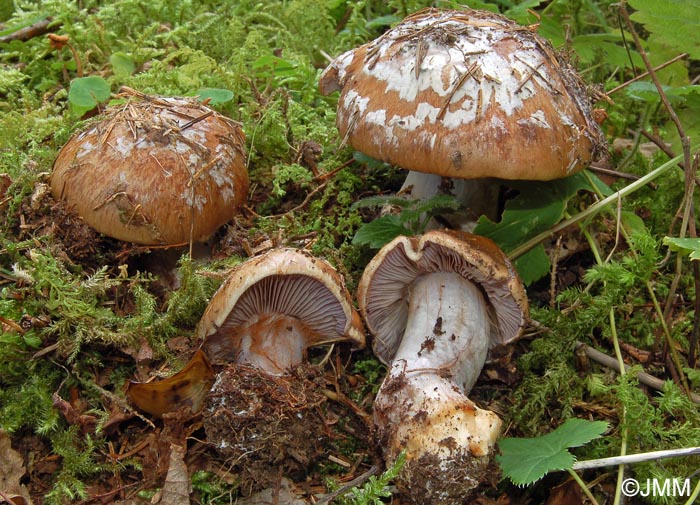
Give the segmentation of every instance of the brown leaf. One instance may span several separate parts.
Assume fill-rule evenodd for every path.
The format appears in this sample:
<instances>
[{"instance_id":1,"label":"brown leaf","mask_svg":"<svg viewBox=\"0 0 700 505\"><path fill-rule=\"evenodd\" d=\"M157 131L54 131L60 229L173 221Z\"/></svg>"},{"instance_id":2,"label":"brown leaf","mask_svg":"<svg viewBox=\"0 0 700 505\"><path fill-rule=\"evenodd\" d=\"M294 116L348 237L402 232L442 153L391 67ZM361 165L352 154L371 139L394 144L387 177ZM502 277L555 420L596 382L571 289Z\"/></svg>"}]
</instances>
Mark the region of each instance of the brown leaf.
<instances>
[{"instance_id":1,"label":"brown leaf","mask_svg":"<svg viewBox=\"0 0 700 505\"><path fill-rule=\"evenodd\" d=\"M552 489L545 505L583 505L583 498L581 490L578 484L573 480L570 479L562 484Z\"/></svg>"},{"instance_id":2,"label":"brown leaf","mask_svg":"<svg viewBox=\"0 0 700 505\"><path fill-rule=\"evenodd\" d=\"M134 404L140 409L152 415L159 417L168 412L173 412L183 407L190 407L193 413L201 409L213 382L214 373L208 360L203 352L198 350L187 365L179 372L168 378L160 381L148 383L130 382L126 392Z\"/></svg>"},{"instance_id":3,"label":"brown leaf","mask_svg":"<svg viewBox=\"0 0 700 505\"><path fill-rule=\"evenodd\" d=\"M157 503L164 505L186 505L190 504L189 495L191 491L188 470L184 459L187 449L183 446L171 443L170 448L169 466L164 485L160 494L160 499Z\"/></svg>"},{"instance_id":4,"label":"brown leaf","mask_svg":"<svg viewBox=\"0 0 700 505\"><path fill-rule=\"evenodd\" d=\"M20 484L20 480L25 473L24 462L20 454L11 447L11 442L10 438L5 431L0 430L0 491L3 497L9 498L13 505L31 505L32 502L25 487Z\"/></svg>"}]
</instances>

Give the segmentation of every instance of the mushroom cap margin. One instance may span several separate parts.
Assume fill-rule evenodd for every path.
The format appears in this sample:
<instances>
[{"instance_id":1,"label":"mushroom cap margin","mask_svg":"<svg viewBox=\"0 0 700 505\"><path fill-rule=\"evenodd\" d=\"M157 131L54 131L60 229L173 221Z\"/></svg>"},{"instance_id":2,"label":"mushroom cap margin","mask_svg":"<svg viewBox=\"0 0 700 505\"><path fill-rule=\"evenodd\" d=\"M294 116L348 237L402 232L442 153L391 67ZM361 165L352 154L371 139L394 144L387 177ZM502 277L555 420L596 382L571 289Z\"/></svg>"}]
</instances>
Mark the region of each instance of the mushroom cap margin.
<instances>
[{"instance_id":1,"label":"mushroom cap margin","mask_svg":"<svg viewBox=\"0 0 700 505\"><path fill-rule=\"evenodd\" d=\"M298 249L286 248L278 248L252 258L236 266L229 276L212 297L196 329L196 338L200 341L203 348L213 362L217 362L217 358L221 353L217 350L230 347L225 341L227 337L218 331L224 324L240 299L250 288L265 279L276 277L303 276L309 278L325 288L333 297L340 307L345 321L336 321L334 333L308 343L307 347L340 341L349 341L357 348L363 348L365 344L365 333L361 318L353 306L350 295L346 288L342 276L327 262Z\"/></svg>"},{"instance_id":2,"label":"mushroom cap margin","mask_svg":"<svg viewBox=\"0 0 700 505\"><path fill-rule=\"evenodd\" d=\"M357 292L358 305L368 330L374 335L373 350L382 362L389 365L397 350L405 329L407 310L407 294L411 283L421 274L438 271L453 271L479 285L484 292L491 306L491 312L497 324L492 325L490 346L508 343L518 338L529 317L529 306L526 292L514 267L496 244L488 238L456 230L434 230L417 237L399 236L384 246L367 265L360 281ZM384 276L393 269L390 278L378 286Z\"/></svg>"}]
</instances>

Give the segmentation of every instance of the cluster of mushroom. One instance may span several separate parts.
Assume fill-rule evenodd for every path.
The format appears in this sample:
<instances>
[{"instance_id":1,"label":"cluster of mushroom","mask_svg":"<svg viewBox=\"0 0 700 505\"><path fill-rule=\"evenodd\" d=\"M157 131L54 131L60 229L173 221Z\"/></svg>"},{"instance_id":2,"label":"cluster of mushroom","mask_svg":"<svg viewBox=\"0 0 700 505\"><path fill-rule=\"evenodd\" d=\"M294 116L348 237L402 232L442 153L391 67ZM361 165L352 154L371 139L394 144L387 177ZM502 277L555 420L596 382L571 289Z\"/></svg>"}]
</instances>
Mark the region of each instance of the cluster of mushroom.
<instances>
[{"instance_id":1,"label":"cluster of mushroom","mask_svg":"<svg viewBox=\"0 0 700 505\"><path fill-rule=\"evenodd\" d=\"M302 363L309 346L345 340L360 348L365 345L364 321L373 338L373 352L390 368L374 402L374 421L389 464L404 450L408 459L399 483L417 504L463 501L483 479L502 426L497 414L478 408L467 396L479 375L490 348L517 339L528 318L527 296L512 264L491 240L463 232L434 230L419 237L399 237L386 245L366 267L357 294L361 319L339 274L327 262L294 249L276 249L240 264L214 295L196 330L202 348L193 365L213 396L222 395L231 370L215 376L211 364L255 367L271 377L281 377ZM569 175L585 167L602 150L602 133L591 117L585 92L575 73L534 30L488 12L427 9L410 16L376 40L339 56L322 74L319 87L324 94L340 90L337 121L341 136L358 151L413 171L406 185L418 198L432 195L445 185L442 177L453 178L452 188L463 186L463 179L487 177L548 180ZM191 100L145 96L131 92L130 101L106 113L106 118L70 140L56 160L52 182L54 197L66 200L97 230L120 239L145 244L176 244L202 240L227 221L244 200L249 184L244 162L244 137L239 125ZM173 406L156 401L158 385L133 384L129 395L144 409L158 416ZM166 384L194 409L202 407L202 386L177 376ZM218 447L227 445L226 432L214 429ZM211 420L217 406L209 403Z\"/></svg>"}]
</instances>

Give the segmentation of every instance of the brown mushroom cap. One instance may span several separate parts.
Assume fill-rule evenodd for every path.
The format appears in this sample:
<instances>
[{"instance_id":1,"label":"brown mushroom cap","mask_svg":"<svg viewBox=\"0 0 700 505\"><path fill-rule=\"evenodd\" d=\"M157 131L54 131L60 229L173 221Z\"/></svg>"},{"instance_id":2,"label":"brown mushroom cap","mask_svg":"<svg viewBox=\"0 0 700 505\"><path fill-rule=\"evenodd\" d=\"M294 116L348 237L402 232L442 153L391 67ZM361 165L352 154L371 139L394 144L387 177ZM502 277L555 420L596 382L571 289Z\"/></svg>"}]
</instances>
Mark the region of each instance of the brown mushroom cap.
<instances>
[{"instance_id":1,"label":"brown mushroom cap","mask_svg":"<svg viewBox=\"0 0 700 505\"><path fill-rule=\"evenodd\" d=\"M232 218L236 210L246 200L249 181L245 161L245 138L239 124L215 112L193 99L131 95L126 103L108 109L103 119L90 125L88 129L73 136L61 150L55 162L51 184L54 198L67 202L85 222L100 232L117 239L149 245L163 244L170 245L204 240L218 228Z\"/></svg>"},{"instance_id":2,"label":"brown mushroom cap","mask_svg":"<svg viewBox=\"0 0 700 505\"><path fill-rule=\"evenodd\" d=\"M450 230L435 230L418 237L399 236L383 247L367 265L358 288L358 304L370 332L375 336L373 347L375 354L386 364L391 362L400 344L405 331L408 312L407 295L414 280L422 274L441 271L454 272L480 286L489 301L492 318L491 345L505 344L518 337L529 315L527 295L516 271L505 255L490 239L465 232Z\"/></svg>"},{"instance_id":3,"label":"brown mushroom cap","mask_svg":"<svg viewBox=\"0 0 700 505\"><path fill-rule=\"evenodd\" d=\"M591 119L589 99L574 70L556 56L550 44L530 27L523 27L500 15L485 11L425 9L410 16L377 39L336 58L322 74L319 85L324 95L340 89L337 122L340 133L352 147L370 156L408 169L458 178L495 177L505 179L549 180L568 176L582 169L603 150L604 140L598 125Z\"/></svg>"},{"instance_id":4,"label":"brown mushroom cap","mask_svg":"<svg viewBox=\"0 0 700 505\"><path fill-rule=\"evenodd\" d=\"M239 329L258 316L279 314L299 320L308 330L303 348L347 339L357 347L364 347L365 339L364 331L360 317L352 305L350 296L341 277L329 263L297 249L280 248L251 259L239 265L214 295L197 328L197 337L203 341L203 348L213 362L218 363L234 360L240 351L240 338ZM265 334L256 345L263 347Z\"/></svg>"}]
</instances>

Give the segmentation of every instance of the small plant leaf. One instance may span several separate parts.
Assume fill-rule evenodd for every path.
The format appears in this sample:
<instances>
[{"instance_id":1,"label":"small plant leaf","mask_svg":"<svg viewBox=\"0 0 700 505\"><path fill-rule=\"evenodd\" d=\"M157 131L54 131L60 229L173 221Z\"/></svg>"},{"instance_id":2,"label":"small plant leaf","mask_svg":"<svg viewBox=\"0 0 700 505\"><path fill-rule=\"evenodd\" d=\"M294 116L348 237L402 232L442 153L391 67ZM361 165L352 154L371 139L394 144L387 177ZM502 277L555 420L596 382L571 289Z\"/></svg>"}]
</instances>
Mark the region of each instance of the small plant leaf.
<instances>
[{"instance_id":1,"label":"small plant leaf","mask_svg":"<svg viewBox=\"0 0 700 505\"><path fill-rule=\"evenodd\" d=\"M700 22L700 4L683 0L629 0L630 6L637 11L630 16L633 20L642 24L650 32L658 36L668 46L679 52L688 52L693 59L700 59L700 32L696 29Z\"/></svg>"},{"instance_id":2,"label":"small plant leaf","mask_svg":"<svg viewBox=\"0 0 700 505\"><path fill-rule=\"evenodd\" d=\"M373 196L360 199L353 203L351 207L353 209L375 207L381 207L387 205L403 208L409 207L412 203L412 201L408 199L392 195L379 195L377 196Z\"/></svg>"},{"instance_id":3,"label":"small plant leaf","mask_svg":"<svg viewBox=\"0 0 700 505\"><path fill-rule=\"evenodd\" d=\"M69 102L73 105L80 108L93 108L110 97L110 87L106 80L98 76L87 76L89 77L77 78L71 82L68 98Z\"/></svg>"},{"instance_id":4,"label":"small plant leaf","mask_svg":"<svg viewBox=\"0 0 700 505\"><path fill-rule=\"evenodd\" d=\"M414 235L409 229L403 226L402 222L398 215L384 215L366 224L359 229L353 239L352 244L367 244L374 249L378 249L396 237L402 235Z\"/></svg>"},{"instance_id":5,"label":"small plant leaf","mask_svg":"<svg viewBox=\"0 0 700 505\"><path fill-rule=\"evenodd\" d=\"M669 247L673 251L679 252L683 254L688 255L691 260L700 260L700 238L684 238L668 237L669 236L663 238L663 244Z\"/></svg>"},{"instance_id":6,"label":"small plant leaf","mask_svg":"<svg viewBox=\"0 0 700 505\"><path fill-rule=\"evenodd\" d=\"M366 155L356 150L353 154L353 159L359 163L366 165L369 169L380 169L391 165Z\"/></svg>"},{"instance_id":7,"label":"small plant leaf","mask_svg":"<svg viewBox=\"0 0 700 505\"><path fill-rule=\"evenodd\" d=\"M551 471L570 469L575 461L574 456L566 449L583 445L601 436L608 428L608 424L603 421L589 421L582 419L569 419L554 431L540 437L528 439L520 438L504 438L499 443L501 454L496 456L496 460L500 466L504 476L509 478L515 485L528 485L537 481Z\"/></svg>"},{"instance_id":8,"label":"small plant leaf","mask_svg":"<svg viewBox=\"0 0 700 505\"><path fill-rule=\"evenodd\" d=\"M516 259L513 263L520 276L523 283L528 285L539 279L550 270L550 261L543 245L540 244Z\"/></svg>"},{"instance_id":9,"label":"small plant leaf","mask_svg":"<svg viewBox=\"0 0 700 505\"><path fill-rule=\"evenodd\" d=\"M203 88L194 93L198 98L203 101L209 98L209 104L216 105L228 102L232 100L234 96L233 92L227 89L215 88Z\"/></svg>"},{"instance_id":10,"label":"small plant leaf","mask_svg":"<svg viewBox=\"0 0 700 505\"><path fill-rule=\"evenodd\" d=\"M569 200L581 190L598 190L605 194L610 194L610 189L593 174L579 173L563 179L545 182L527 181L509 183L513 188L521 191L517 196L507 202L500 222L496 223L483 216L478 221L474 233L493 239L504 252L508 253L533 236L552 227L562 219ZM528 256L533 259L533 264L521 257L517 264L518 272L531 283L549 272L549 261L543 261L544 249L540 254Z\"/></svg>"},{"instance_id":11,"label":"small plant leaf","mask_svg":"<svg viewBox=\"0 0 700 505\"><path fill-rule=\"evenodd\" d=\"M133 58L125 53L121 51L117 51L110 56L109 60L112 67L113 71L116 76L123 77L131 75L135 70L135 64Z\"/></svg>"}]
</instances>

